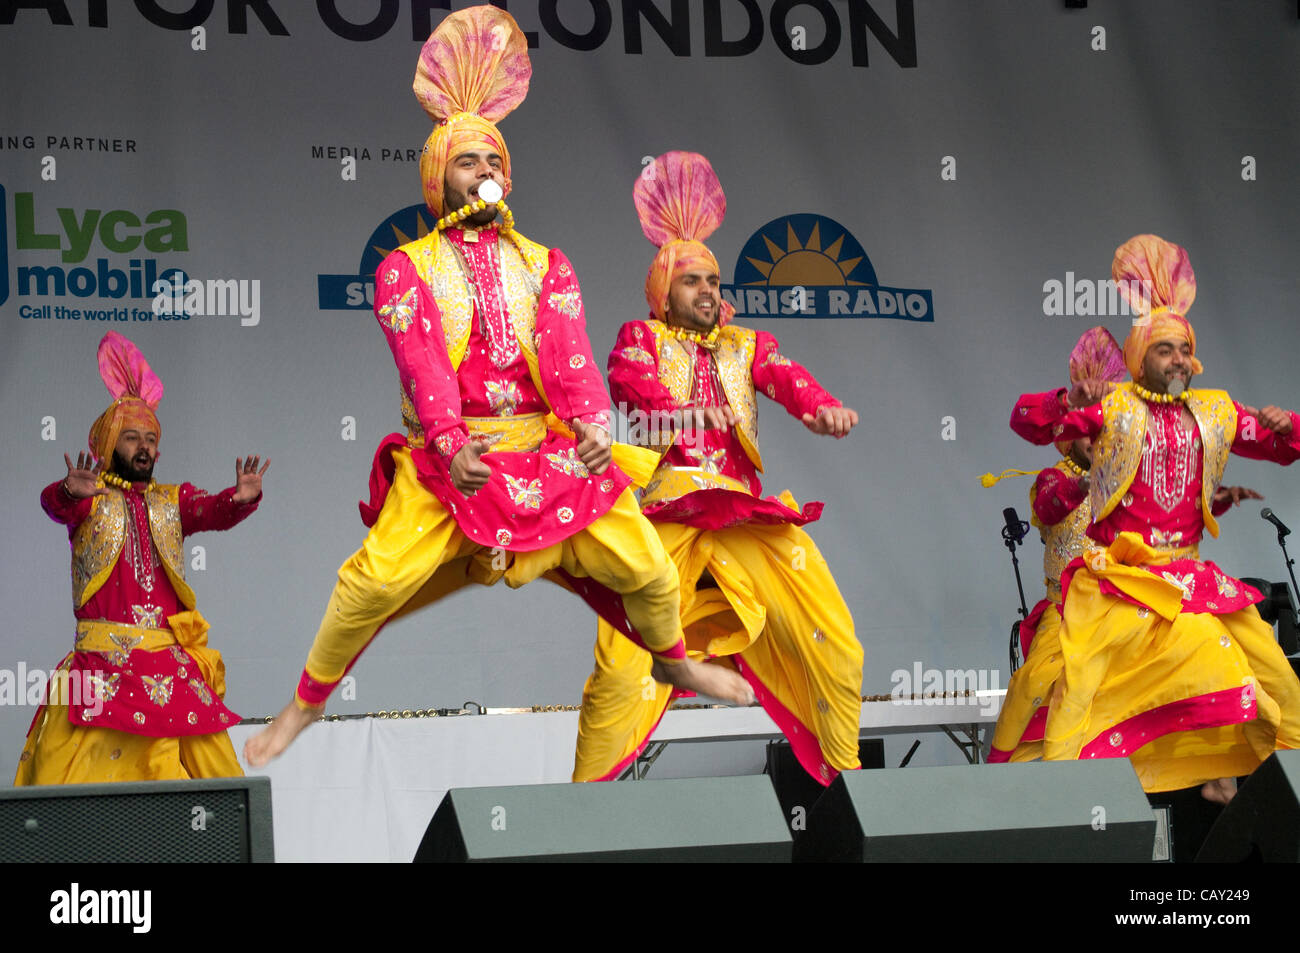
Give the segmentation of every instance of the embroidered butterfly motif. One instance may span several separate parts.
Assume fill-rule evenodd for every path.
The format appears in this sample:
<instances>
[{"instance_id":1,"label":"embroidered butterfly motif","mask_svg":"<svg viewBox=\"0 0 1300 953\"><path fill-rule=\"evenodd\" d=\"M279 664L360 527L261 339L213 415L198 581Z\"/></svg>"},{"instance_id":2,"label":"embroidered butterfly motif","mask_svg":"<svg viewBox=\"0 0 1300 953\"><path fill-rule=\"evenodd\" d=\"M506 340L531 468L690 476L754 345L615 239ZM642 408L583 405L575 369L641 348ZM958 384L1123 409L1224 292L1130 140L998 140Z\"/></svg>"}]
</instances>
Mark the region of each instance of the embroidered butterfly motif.
<instances>
[{"instance_id":1,"label":"embroidered butterfly motif","mask_svg":"<svg viewBox=\"0 0 1300 953\"><path fill-rule=\"evenodd\" d=\"M188 683L191 689L204 705L210 706L212 702L212 694L208 687L204 682L197 678L192 678Z\"/></svg>"},{"instance_id":2,"label":"embroidered butterfly motif","mask_svg":"<svg viewBox=\"0 0 1300 953\"><path fill-rule=\"evenodd\" d=\"M581 315L582 308L580 294L577 290L566 292L552 292L548 298L549 305L572 320L577 320Z\"/></svg>"},{"instance_id":3,"label":"embroidered butterfly motif","mask_svg":"<svg viewBox=\"0 0 1300 953\"><path fill-rule=\"evenodd\" d=\"M410 326L414 316L417 293L416 289L411 288L399 297L394 295L389 303L380 308L380 316L387 319L387 323L392 330L398 333L405 332Z\"/></svg>"},{"instance_id":4,"label":"embroidered butterfly motif","mask_svg":"<svg viewBox=\"0 0 1300 953\"><path fill-rule=\"evenodd\" d=\"M506 475L505 480L512 500L516 505L531 509L539 509L542 499L541 479L537 478L531 481Z\"/></svg>"},{"instance_id":5,"label":"embroidered butterfly motif","mask_svg":"<svg viewBox=\"0 0 1300 953\"><path fill-rule=\"evenodd\" d=\"M722 464L725 458L725 449L716 450L709 453L695 449L687 449L686 454L697 460L703 472L711 474L720 474Z\"/></svg>"},{"instance_id":6,"label":"embroidered butterfly motif","mask_svg":"<svg viewBox=\"0 0 1300 953\"><path fill-rule=\"evenodd\" d=\"M545 454L547 460L553 468L562 472L566 475L585 479L591 474L585 465L576 455L575 448L570 448L565 451Z\"/></svg>"},{"instance_id":7,"label":"embroidered butterfly motif","mask_svg":"<svg viewBox=\"0 0 1300 953\"><path fill-rule=\"evenodd\" d=\"M1166 572L1162 572L1162 577L1167 581L1179 589L1183 594L1182 598L1185 600L1191 597L1194 575L1190 573L1186 574L1181 577L1174 573Z\"/></svg>"},{"instance_id":8,"label":"embroidered butterfly motif","mask_svg":"<svg viewBox=\"0 0 1300 953\"><path fill-rule=\"evenodd\" d=\"M146 675L141 677L150 701L161 707L166 706L171 699L173 676L164 676L158 679Z\"/></svg>"},{"instance_id":9,"label":"embroidered butterfly motif","mask_svg":"<svg viewBox=\"0 0 1300 953\"><path fill-rule=\"evenodd\" d=\"M110 701L114 699L120 684L120 673L114 673L107 677L92 672L89 676L89 682L92 692L92 698L104 701Z\"/></svg>"},{"instance_id":10,"label":"embroidered butterfly motif","mask_svg":"<svg viewBox=\"0 0 1300 953\"><path fill-rule=\"evenodd\" d=\"M489 380L485 382L486 391L490 407L496 416L513 416L521 398L516 381L502 382Z\"/></svg>"},{"instance_id":11,"label":"embroidered butterfly motif","mask_svg":"<svg viewBox=\"0 0 1300 953\"><path fill-rule=\"evenodd\" d=\"M146 607L138 604L130 606L133 616L135 626L150 628L159 628L163 609L159 607Z\"/></svg>"}]
</instances>

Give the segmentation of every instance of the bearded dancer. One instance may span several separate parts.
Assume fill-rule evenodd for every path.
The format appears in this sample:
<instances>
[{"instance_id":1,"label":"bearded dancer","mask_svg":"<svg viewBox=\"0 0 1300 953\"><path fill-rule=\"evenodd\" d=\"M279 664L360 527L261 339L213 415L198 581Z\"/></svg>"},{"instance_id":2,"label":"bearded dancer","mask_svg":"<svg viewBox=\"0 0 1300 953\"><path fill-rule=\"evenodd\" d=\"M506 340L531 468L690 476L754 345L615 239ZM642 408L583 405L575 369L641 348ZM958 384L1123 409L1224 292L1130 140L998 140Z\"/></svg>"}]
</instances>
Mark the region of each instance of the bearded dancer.
<instances>
[{"instance_id":1,"label":"bearded dancer","mask_svg":"<svg viewBox=\"0 0 1300 953\"><path fill-rule=\"evenodd\" d=\"M1063 459L1038 474L1029 495L1033 524L1039 528L1044 546L1045 598L1039 601L1018 628L1024 665L1012 675L994 733L988 759L990 763L1029 761L1042 757L1042 741L1053 687L1063 668L1060 641L1061 575L1067 565L1094 546L1085 534L1092 520L1088 493L1092 454L1092 440L1085 438L1053 441ZM1122 381L1126 373L1121 348L1106 328L1095 327L1083 334L1070 354L1069 377L1072 386L1083 380L1098 380L1113 384ZM1024 394L1017 402L1011 417L1011 430L1033 443L1040 443L1053 426L1043 422L1042 406L1065 400L1068 387L1042 394ZM1212 511L1216 517L1245 498L1263 499L1259 494L1245 487L1219 487ZM998 480L988 475L983 482L992 487Z\"/></svg>"},{"instance_id":2,"label":"bearded dancer","mask_svg":"<svg viewBox=\"0 0 1300 953\"><path fill-rule=\"evenodd\" d=\"M115 331L107 333L98 348L99 371L114 401L90 429L89 450L74 463L66 454L67 476L44 489L40 501L49 517L67 526L72 548L72 584L76 627L74 649L61 661L49 683L48 702L36 712L15 778L15 786L238 776L243 774L225 729L240 718L224 706L224 665L218 652L206 646L208 625L196 609L195 593L185 581L184 537L196 532L231 529L258 508L265 469L257 456L236 460L236 485L212 497L190 484L160 485L152 480L161 430L156 413L164 388L138 349Z\"/></svg>"},{"instance_id":3,"label":"bearded dancer","mask_svg":"<svg viewBox=\"0 0 1300 953\"><path fill-rule=\"evenodd\" d=\"M848 610L819 551L801 526L818 518L823 504L810 502L801 510L787 491L778 498L760 497L756 390L777 401L815 433L844 437L857 422L857 415L824 390L805 369L780 354L773 336L729 324L734 309L720 299L718 262L702 241L722 222L726 200L708 160L694 153L672 152L658 158L637 180L633 197L645 234L659 249L645 282L650 319L624 324L608 363L614 399L627 407L634 434L640 427L663 457L640 502L676 564L682 586L682 617L690 652L707 657L724 656L750 683L767 711L786 734L801 765L820 782L828 785L839 771L857 767L863 654ZM614 778L640 753L674 693L670 687L652 682L650 660L603 622L598 635L595 671L587 683L580 722L575 781Z\"/></svg>"},{"instance_id":4,"label":"bearded dancer","mask_svg":"<svg viewBox=\"0 0 1300 953\"><path fill-rule=\"evenodd\" d=\"M641 517L629 486L650 476L654 456L636 447L610 444L608 398L586 336L583 304L574 270L562 252L532 243L517 232L503 197L511 191L511 160L496 123L523 100L531 73L525 36L507 12L483 5L447 16L422 49L414 86L417 98L437 125L426 143L420 165L426 204L439 218L436 231L389 254L376 273L375 313L397 365L406 435L390 435L375 454L371 503L362 505L363 520L372 528L361 549L343 565L294 698L271 726L250 740L246 751L251 764L265 764L320 714L328 696L385 622L428 604L469 582L520 586L545 574L576 591L654 654L657 673L685 688L744 704L753 700L747 684L734 674L687 660L678 615L678 577L651 525Z\"/></svg>"},{"instance_id":5,"label":"bearded dancer","mask_svg":"<svg viewBox=\"0 0 1300 953\"><path fill-rule=\"evenodd\" d=\"M1195 279L1185 250L1156 236L1140 234L1117 249L1111 274L1139 315L1124 345L1124 360L1133 382L1113 386L1099 380L1082 380L1070 390L1067 409L1058 398L1041 405L1042 423L1058 439L1093 438L1094 460L1089 494L1094 519L1087 535L1100 545L1070 564L1062 577L1064 678L1058 681L1046 727L1043 755L1049 759L1129 756L1146 791L1169 791L1201 784L1205 798L1224 804L1235 794L1235 777L1248 774L1274 750L1300 744L1300 686L1272 633L1253 606L1263 596L1198 555L1202 531L1219 534L1212 506L1229 452L1288 465L1300 456L1296 414L1270 406L1259 410L1236 403L1225 392L1189 388L1193 376L1201 372L1194 332L1185 315L1195 297Z\"/></svg>"}]
</instances>

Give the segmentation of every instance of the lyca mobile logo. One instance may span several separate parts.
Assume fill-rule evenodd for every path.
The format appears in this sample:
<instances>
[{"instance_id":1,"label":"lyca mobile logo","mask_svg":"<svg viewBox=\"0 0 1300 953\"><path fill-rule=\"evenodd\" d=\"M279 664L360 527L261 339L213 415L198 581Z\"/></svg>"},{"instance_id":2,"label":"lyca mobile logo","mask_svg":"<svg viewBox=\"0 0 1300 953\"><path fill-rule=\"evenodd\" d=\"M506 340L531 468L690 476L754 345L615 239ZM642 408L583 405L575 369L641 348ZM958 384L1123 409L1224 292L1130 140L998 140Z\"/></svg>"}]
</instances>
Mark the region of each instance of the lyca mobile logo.
<instances>
[{"instance_id":1,"label":"lyca mobile logo","mask_svg":"<svg viewBox=\"0 0 1300 953\"><path fill-rule=\"evenodd\" d=\"M828 217L812 214L794 214L772 220L752 235L739 254L732 284L722 286L722 295L735 307L737 318L788 317L811 318L887 318L923 322L934 322L931 290L889 287L880 284L866 251L846 228Z\"/></svg>"},{"instance_id":2,"label":"lyca mobile logo","mask_svg":"<svg viewBox=\"0 0 1300 953\"><path fill-rule=\"evenodd\" d=\"M161 267L158 260L140 253L189 252L187 217L176 209L153 210L142 215L126 209L92 209L56 208L51 216L45 208L38 208L34 192L15 192L13 199L15 257L24 261L48 253L54 262L45 264L16 263L16 295L21 298L35 296L152 299L155 281L184 273L178 268ZM0 305L8 298L8 260L0 260ZM87 258L96 247L117 255L142 255L123 260L98 257L92 262ZM0 186L0 228L4 224L5 192Z\"/></svg>"},{"instance_id":3,"label":"lyca mobile logo","mask_svg":"<svg viewBox=\"0 0 1300 953\"><path fill-rule=\"evenodd\" d=\"M373 232L361 251L357 274L318 274L318 297L320 310L370 310L373 306L375 273L385 257L400 246L428 235L433 229L425 204L415 204L397 211L384 220Z\"/></svg>"}]
</instances>

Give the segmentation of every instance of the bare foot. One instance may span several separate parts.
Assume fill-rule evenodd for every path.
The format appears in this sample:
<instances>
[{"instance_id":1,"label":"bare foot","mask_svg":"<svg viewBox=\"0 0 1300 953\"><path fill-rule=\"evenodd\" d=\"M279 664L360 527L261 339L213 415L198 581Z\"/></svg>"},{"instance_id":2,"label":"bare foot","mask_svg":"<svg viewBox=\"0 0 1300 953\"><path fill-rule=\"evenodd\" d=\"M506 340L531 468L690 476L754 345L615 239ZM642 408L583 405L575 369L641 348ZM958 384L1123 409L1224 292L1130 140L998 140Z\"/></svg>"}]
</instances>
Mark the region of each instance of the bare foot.
<instances>
[{"instance_id":1,"label":"bare foot","mask_svg":"<svg viewBox=\"0 0 1300 953\"><path fill-rule=\"evenodd\" d=\"M688 659L676 664L669 664L656 659L652 667L652 674L656 681L742 706L754 705L755 698L751 687L739 674L727 668Z\"/></svg>"},{"instance_id":2,"label":"bare foot","mask_svg":"<svg viewBox=\"0 0 1300 953\"><path fill-rule=\"evenodd\" d=\"M261 767L283 752L306 727L321 717L323 709L305 709L292 699L271 724L250 738L245 744L244 757L251 767Z\"/></svg>"},{"instance_id":3,"label":"bare foot","mask_svg":"<svg viewBox=\"0 0 1300 953\"><path fill-rule=\"evenodd\" d=\"M1226 805L1230 802L1237 792L1236 778L1222 778L1206 782L1201 789L1202 796L1211 802Z\"/></svg>"}]
</instances>

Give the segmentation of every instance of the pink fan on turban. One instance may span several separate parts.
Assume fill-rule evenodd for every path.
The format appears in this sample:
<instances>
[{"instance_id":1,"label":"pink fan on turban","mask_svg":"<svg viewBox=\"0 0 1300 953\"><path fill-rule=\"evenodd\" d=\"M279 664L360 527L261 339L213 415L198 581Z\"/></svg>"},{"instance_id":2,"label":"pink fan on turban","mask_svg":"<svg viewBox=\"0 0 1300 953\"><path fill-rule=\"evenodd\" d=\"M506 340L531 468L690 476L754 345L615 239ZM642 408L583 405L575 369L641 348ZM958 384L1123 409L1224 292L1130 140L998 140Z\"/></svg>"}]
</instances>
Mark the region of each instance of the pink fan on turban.
<instances>
[{"instance_id":1,"label":"pink fan on turban","mask_svg":"<svg viewBox=\"0 0 1300 953\"><path fill-rule=\"evenodd\" d=\"M1141 234L1128 240L1115 251L1111 271L1112 277L1136 314L1147 315L1155 308L1165 308L1184 318L1196 298L1196 280L1185 248L1151 234Z\"/></svg>"},{"instance_id":2,"label":"pink fan on turban","mask_svg":"<svg viewBox=\"0 0 1300 953\"><path fill-rule=\"evenodd\" d=\"M643 231L649 240L659 248L675 240L703 241L717 229L725 218L726 202L722 187L709 161L702 155L674 150L659 157L642 171L634 187L634 202Z\"/></svg>"},{"instance_id":3,"label":"pink fan on turban","mask_svg":"<svg viewBox=\"0 0 1300 953\"><path fill-rule=\"evenodd\" d=\"M101 377L114 400L126 397L142 399L150 408L156 410L164 392L162 382L152 370L139 348L119 333L111 331L105 334L98 347L98 363Z\"/></svg>"},{"instance_id":4,"label":"pink fan on turban","mask_svg":"<svg viewBox=\"0 0 1300 953\"><path fill-rule=\"evenodd\" d=\"M1083 380L1101 380L1117 383L1125 379L1126 373L1122 350L1113 336L1106 328L1098 326L1085 331L1072 350L1069 359L1069 372L1071 383L1076 384Z\"/></svg>"},{"instance_id":5,"label":"pink fan on turban","mask_svg":"<svg viewBox=\"0 0 1300 953\"><path fill-rule=\"evenodd\" d=\"M453 13L444 19L422 47L413 88L425 112L437 123L459 113L473 113L492 123L498 122L518 106L527 94L531 73L526 37L509 14L495 6L481 5Z\"/></svg>"}]
</instances>

